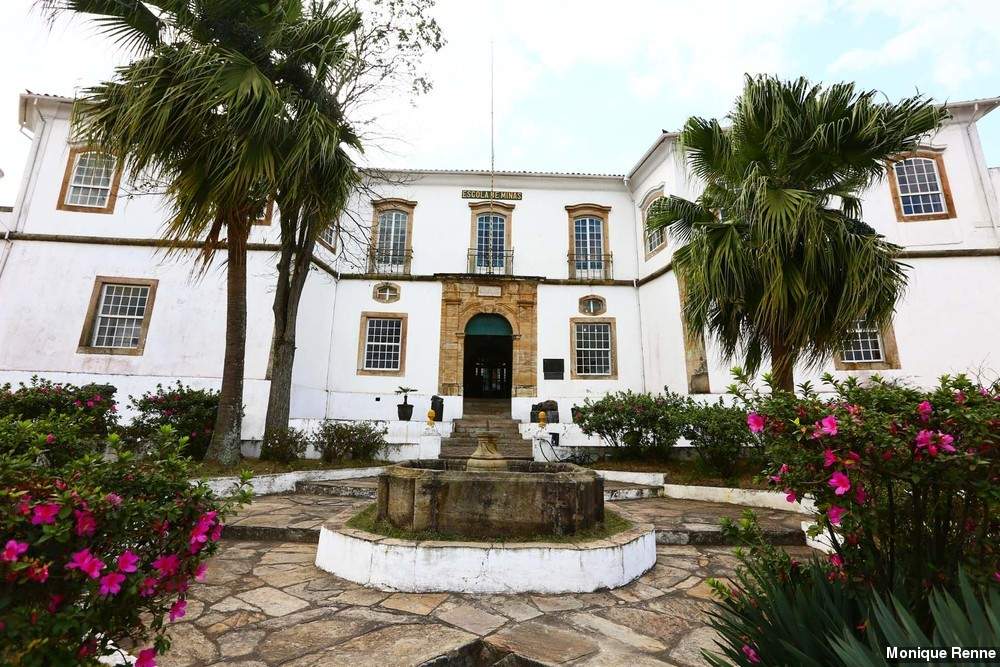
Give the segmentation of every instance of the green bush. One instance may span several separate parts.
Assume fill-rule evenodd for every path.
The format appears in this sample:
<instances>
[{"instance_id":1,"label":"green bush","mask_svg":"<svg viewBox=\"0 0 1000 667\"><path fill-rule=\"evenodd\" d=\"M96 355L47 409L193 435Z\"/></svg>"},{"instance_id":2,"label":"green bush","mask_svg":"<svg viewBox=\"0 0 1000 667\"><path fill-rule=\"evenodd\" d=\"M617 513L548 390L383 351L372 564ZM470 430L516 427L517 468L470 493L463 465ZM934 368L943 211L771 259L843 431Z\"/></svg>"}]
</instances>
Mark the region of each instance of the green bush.
<instances>
[{"instance_id":1,"label":"green bush","mask_svg":"<svg viewBox=\"0 0 1000 667\"><path fill-rule=\"evenodd\" d=\"M28 384L20 383L16 390L9 383L0 386L0 417L10 416L20 420L31 420L41 417L47 417L53 412L65 415L79 414L91 418L86 424L80 423L85 432L104 438L115 429L117 408L114 399L116 389L113 385L89 384L80 386L56 383L33 376Z\"/></svg>"},{"instance_id":2,"label":"green bush","mask_svg":"<svg viewBox=\"0 0 1000 667\"><path fill-rule=\"evenodd\" d=\"M585 435L598 435L613 449L613 455L623 458L665 458L684 430L686 407L685 398L668 390L664 394L634 393L630 391L608 393L595 402L588 398L574 410L574 419Z\"/></svg>"},{"instance_id":3,"label":"green bush","mask_svg":"<svg viewBox=\"0 0 1000 667\"><path fill-rule=\"evenodd\" d=\"M977 586L961 571L957 577L958 599L945 589L933 589L929 594L930 615L925 619L919 618L905 601L879 593L874 587L856 587L838 566L815 559L801 564L783 551L766 544L752 512L748 512L739 522L728 522L724 529L729 537L742 541L749 549L736 549L740 564L730 585L711 580L717 603L709 613L709 624L719 633L721 653L703 651L708 663L717 667L736 665L781 665L809 667L863 667L887 665L885 646L997 646L1000 641L1000 587L988 584Z\"/></svg>"},{"instance_id":4,"label":"green bush","mask_svg":"<svg viewBox=\"0 0 1000 667\"><path fill-rule=\"evenodd\" d=\"M149 665L154 655L170 647L165 618L184 616L189 582L201 579L216 548L225 516L250 498L245 482L230 500L217 499L206 485L189 483L188 459L179 456L184 441L168 428L161 432L151 455L140 458L123 448L114 434L106 443L114 455L90 454L56 464L40 465L42 449L3 448L0 452L0 531L2 535L0 563L0 618L3 622L0 664L29 667L55 665L96 665L99 657L113 654L112 645L129 646ZM44 439L50 426L43 419L20 423L19 429L37 428L34 437Z\"/></svg>"},{"instance_id":5,"label":"green bush","mask_svg":"<svg viewBox=\"0 0 1000 667\"><path fill-rule=\"evenodd\" d=\"M39 457L39 461L55 467L60 467L73 460L89 454L102 454L106 445L106 440L92 434L93 426L91 417L82 412L68 415L53 413L30 420L19 420L13 417L0 417L0 454L11 456L22 456L34 451Z\"/></svg>"},{"instance_id":6,"label":"green bush","mask_svg":"<svg viewBox=\"0 0 1000 667\"><path fill-rule=\"evenodd\" d=\"M319 452L323 461L329 463L346 459L363 460L373 460L382 457L389 446L385 439L388 430L384 423L368 421L350 422L330 420L324 420L312 435L311 441L315 450Z\"/></svg>"},{"instance_id":7,"label":"green bush","mask_svg":"<svg viewBox=\"0 0 1000 667\"><path fill-rule=\"evenodd\" d=\"M717 403L701 403L692 399L688 399L685 423L683 434L693 447L704 467L726 479L731 478L735 473L740 460L744 458L756 442L755 437L747 429L745 411L738 407L726 406L721 397Z\"/></svg>"},{"instance_id":8,"label":"green bush","mask_svg":"<svg viewBox=\"0 0 1000 667\"><path fill-rule=\"evenodd\" d=\"M282 463L291 463L303 457L308 445L308 439L303 431L290 427L275 430L272 435L265 439L261 447L260 460L271 461Z\"/></svg>"},{"instance_id":9,"label":"green bush","mask_svg":"<svg viewBox=\"0 0 1000 667\"><path fill-rule=\"evenodd\" d=\"M171 426L174 430L188 438L185 454L196 460L202 460L210 443L218 409L219 391L192 388L177 381L175 385L167 388L158 384L155 391L148 392L139 397L130 396L130 408L137 414L124 432L125 439L135 446L140 447L156 435L163 426Z\"/></svg>"}]
</instances>

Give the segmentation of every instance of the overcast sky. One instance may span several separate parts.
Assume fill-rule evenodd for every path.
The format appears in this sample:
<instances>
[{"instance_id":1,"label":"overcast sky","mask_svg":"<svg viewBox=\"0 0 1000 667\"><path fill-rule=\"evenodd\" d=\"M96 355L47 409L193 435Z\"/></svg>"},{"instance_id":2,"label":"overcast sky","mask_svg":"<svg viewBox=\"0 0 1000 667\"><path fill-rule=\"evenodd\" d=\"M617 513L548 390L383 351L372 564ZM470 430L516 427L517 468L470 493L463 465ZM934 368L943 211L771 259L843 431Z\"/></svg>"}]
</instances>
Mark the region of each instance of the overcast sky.
<instances>
[{"instance_id":1,"label":"overcast sky","mask_svg":"<svg viewBox=\"0 0 1000 667\"><path fill-rule=\"evenodd\" d=\"M816 81L855 80L863 87L880 89L893 99L920 91L943 101L1000 96L1000 3L993 0L833 0L812 2L805 0L613 0L440 0L435 12L449 44L427 62L435 90L412 104L392 105L380 119L380 142L368 159L386 167L485 168L489 159L489 40L495 41L497 168L622 173L629 170L662 129L678 129L689 115L723 116L738 92L744 72L771 72L787 77L805 75ZM19 133L16 96L25 90L72 96L76 88L109 77L115 64L126 58L84 21L62 21L51 27L31 10L32 0L0 0L0 170L0 205L14 203L30 141ZM989 164L1000 164L1000 110L979 124Z\"/></svg>"}]
</instances>

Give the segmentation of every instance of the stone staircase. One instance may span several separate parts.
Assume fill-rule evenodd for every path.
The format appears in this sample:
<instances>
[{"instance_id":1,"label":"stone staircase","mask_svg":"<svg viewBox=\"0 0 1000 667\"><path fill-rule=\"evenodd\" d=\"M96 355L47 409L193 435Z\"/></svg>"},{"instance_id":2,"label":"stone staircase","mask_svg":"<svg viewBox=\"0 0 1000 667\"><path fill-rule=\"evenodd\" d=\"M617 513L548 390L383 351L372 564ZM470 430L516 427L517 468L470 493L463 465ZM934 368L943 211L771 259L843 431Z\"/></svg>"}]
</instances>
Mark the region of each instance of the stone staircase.
<instances>
[{"instance_id":1,"label":"stone staircase","mask_svg":"<svg viewBox=\"0 0 1000 667\"><path fill-rule=\"evenodd\" d=\"M454 420L451 436L442 440L440 458L469 458L478 446L478 438L484 435L490 435L495 438L498 449L504 458L533 460L531 441L522 437L517 422L510 417L510 400L476 399L465 399L464 404L464 416L460 419Z\"/></svg>"}]
</instances>

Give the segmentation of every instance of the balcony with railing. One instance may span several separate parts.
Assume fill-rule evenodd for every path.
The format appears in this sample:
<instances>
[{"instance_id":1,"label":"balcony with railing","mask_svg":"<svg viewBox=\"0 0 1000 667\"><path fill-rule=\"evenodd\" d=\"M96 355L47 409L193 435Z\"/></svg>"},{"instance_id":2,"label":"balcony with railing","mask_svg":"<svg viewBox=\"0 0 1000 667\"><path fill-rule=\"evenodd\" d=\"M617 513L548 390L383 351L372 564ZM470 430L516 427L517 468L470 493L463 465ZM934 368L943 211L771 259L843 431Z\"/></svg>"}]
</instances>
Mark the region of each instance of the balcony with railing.
<instances>
[{"instance_id":1,"label":"balcony with railing","mask_svg":"<svg viewBox=\"0 0 1000 667\"><path fill-rule=\"evenodd\" d=\"M570 278L584 280L612 280L612 254L569 253L568 258Z\"/></svg>"},{"instance_id":2,"label":"balcony with railing","mask_svg":"<svg viewBox=\"0 0 1000 667\"><path fill-rule=\"evenodd\" d=\"M505 250L482 248L473 248L468 250L468 273L484 275L513 275L513 250Z\"/></svg>"},{"instance_id":3,"label":"balcony with railing","mask_svg":"<svg viewBox=\"0 0 1000 667\"><path fill-rule=\"evenodd\" d=\"M412 250L401 250L374 248L369 251L368 272L374 274L399 275L409 274L412 257Z\"/></svg>"}]
</instances>

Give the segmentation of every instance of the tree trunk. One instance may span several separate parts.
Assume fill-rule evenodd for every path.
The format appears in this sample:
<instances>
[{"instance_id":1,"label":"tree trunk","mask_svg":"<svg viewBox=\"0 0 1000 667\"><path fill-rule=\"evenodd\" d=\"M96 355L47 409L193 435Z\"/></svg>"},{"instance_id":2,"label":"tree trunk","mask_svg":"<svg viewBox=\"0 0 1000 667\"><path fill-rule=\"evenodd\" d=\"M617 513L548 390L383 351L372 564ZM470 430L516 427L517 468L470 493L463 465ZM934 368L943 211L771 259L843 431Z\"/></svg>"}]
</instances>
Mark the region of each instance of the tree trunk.
<instances>
[{"instance_id":1,"label":"tree trunk","mask_svg":"<svg viewBox=\"0 0 1000 667\"><path fill-rule=\"evenodd\" d=\"M793 393L795 390L793 373L796 355L785 343L784 337L778 336L773 339L771 345L772 368L771 372L773 388Z\"/></svg>"},{"instance_id":2,"label":"tree trunk","mask_svg":"<svg viewBox=\"0 0 1000 667\"><path fill-rule=\"evenodd\" d=\"M227 288L226 341L219 407L211 442L206 452L205 459L227 466L234 466L240 460L241 428L243 409L243 389L246 342L247 300L246 294L247 278L247 244L250 226L248 221L241 218L231 219L227 225Z\"/></svg>"},{"instance_id":3,"label":"tree trunk","mask_svg":"<svg viewBox=\"0 0 1000 667\"><path fill-rule=\"evenodd\" d=\"M288 427L289 421L293 369L296 349L296 332L298 308L309 269L315 241L306 239L301 248L282 248L278 268L278 284L273 305L274 319L274 331L271 354L271 374L267 412L265 420L265 440L273 433Z\"/></svg>"}]
</instances>

